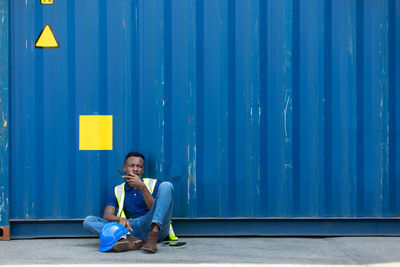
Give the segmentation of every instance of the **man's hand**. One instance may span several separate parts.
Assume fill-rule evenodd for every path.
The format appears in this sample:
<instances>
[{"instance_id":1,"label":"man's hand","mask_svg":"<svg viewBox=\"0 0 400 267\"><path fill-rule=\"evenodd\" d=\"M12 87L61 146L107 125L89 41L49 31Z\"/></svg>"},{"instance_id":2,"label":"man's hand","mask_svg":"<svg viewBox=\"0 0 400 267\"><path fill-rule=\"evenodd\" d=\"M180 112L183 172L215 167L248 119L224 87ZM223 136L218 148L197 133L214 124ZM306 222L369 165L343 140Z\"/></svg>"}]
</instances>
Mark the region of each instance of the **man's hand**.
<instances>
[{"instance_id":1,"label":"man's hand","mask_svg":"<svg viewBox=\"0 0 400 267\"><path fill-rule=\"evenodd\" d=\"M119 221L120 224L125 227L130 231L132 232L133 230L130 225L129 221L125 218L120 218Z\"/></svg>"},{"instance_id":2,"label":"man's hand","mask_svg":"<svg viewBox=\"0 0 400 267\"><path fill-rule=\"evenodd\" d=\"M138 175L131 172L130 175L123 175L122 177L126 179L126 181L131 187L136 188L141 190L144 186L145 186L143 182Z\"/></svg>"}]
</instances>

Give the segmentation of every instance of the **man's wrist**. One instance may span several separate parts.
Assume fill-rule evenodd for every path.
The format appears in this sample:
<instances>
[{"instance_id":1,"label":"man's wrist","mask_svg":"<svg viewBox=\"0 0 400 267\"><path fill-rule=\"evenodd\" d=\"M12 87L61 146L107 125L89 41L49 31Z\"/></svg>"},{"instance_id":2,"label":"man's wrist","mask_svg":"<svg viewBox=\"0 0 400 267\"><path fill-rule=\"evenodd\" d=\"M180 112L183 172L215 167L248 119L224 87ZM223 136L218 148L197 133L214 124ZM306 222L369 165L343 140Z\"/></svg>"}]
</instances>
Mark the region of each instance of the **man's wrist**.
<instances>
[{"instance_id":1,"label":"man's wrist","mask_svg":"<svg viewBox=\"0 0 400 267\"><path fill-rule=\"evenodd\" d=\"M141 191L147 188L145 184L143 182L140 186L140 188L139 188Z\"/></svg>"}]
</instances>

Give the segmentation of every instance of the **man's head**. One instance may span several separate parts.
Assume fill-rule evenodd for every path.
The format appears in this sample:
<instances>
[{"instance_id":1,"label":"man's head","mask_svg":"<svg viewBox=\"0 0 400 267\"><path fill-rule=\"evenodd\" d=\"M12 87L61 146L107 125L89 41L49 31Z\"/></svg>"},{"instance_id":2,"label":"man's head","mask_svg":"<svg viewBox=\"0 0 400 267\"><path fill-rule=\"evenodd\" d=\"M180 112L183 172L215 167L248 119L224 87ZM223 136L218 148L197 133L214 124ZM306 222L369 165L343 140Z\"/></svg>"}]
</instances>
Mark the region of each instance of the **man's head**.
<instances>
[{"instance_id":1,"label":"man's head","mask_svg":"<svg viewBox=\"0 0 400 267\"><path fill-rule=\"evenodd\" d=\"M137 174L140 178L144 171L144 157L141 153L135 152L131 152L127 154L125 158L125 162L123 168L124 172L128 175L130 175L132 173Z\"/></svg>"}]
</instances>

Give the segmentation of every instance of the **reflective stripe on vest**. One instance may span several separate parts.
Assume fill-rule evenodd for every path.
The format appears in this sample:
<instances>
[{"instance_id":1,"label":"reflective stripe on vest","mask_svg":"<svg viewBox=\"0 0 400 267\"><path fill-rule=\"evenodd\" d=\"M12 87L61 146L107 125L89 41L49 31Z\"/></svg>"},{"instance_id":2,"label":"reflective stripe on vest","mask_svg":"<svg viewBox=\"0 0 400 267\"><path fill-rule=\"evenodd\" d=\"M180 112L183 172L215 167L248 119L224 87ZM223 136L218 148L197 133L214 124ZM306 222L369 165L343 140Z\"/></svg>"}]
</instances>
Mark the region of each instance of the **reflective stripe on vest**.
<instances>
[{"instance_id":1,"label":"reflective stripe on vest","mask_svg":"<svg viewBox=\"0 0 400 267\"><path fill-rule=\"evenodd\" d=\"M114 192L117 200L118 205L118 209L117 216L118 217L126 218L125 214L123 210L124 205L125 193L125 182L114 188ZM153 194L157 181L157 179L145 178L142 179L151 194ZM175 234L172 225L172 223L170 223L169 235L169 239L175 241L179 239L175 236Z\"/></svg>"},{"instance_id":2,"label":"reflective stripe on vest","mask_svg":"<svg viewBox=\"0 0 400 267\"><path fill-rule=\"evenodd\" d=\"M143 181L146 186L150 192L152 194L153 194L157 181L157 179L145 178L143 178Z\"/></svg>"},{"instance_id":3,"label":"reflective stripe on vest","mask_svg":"<svg viewBox=\"0 0 400 267\"><path fill-rule=\"evenodd\" d=\"M114 192L116 197L119 209L118 208L117 217L119 217L126 218L125 214L123 210L125 194L124 185L125 187L125 182L119 185L114 188ZM123 204L120 204L121 203Z\"/></svg>"}]
</instances>

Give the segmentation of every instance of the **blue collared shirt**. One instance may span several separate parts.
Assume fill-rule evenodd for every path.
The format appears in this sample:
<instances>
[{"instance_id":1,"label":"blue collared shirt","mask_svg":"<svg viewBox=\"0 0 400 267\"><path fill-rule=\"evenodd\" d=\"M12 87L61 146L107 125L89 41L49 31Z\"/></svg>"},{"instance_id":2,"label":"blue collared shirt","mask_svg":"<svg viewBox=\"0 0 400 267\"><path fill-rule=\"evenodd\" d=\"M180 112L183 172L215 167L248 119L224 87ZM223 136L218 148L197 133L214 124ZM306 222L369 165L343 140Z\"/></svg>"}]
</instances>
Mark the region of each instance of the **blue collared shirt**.
<instances>
[{"instance_id":1,"label":"blue collared shirt","mask_svg":"<svg viewBox=\"0 0 400 267\"><path fill-rule=\"evenodd\" d=\"M146 214L149 212L146 203L140 190L132 187L127 183L125 183L125 189L124 212L128 219L132 219L137 218ZM116 211L118 211L118 203L113 190L109 195L107 201L106 206L111 206L115 207ZM158 180L152 194L152 195L155 200L160 182Z\"/></svg>"}]
</instances>

